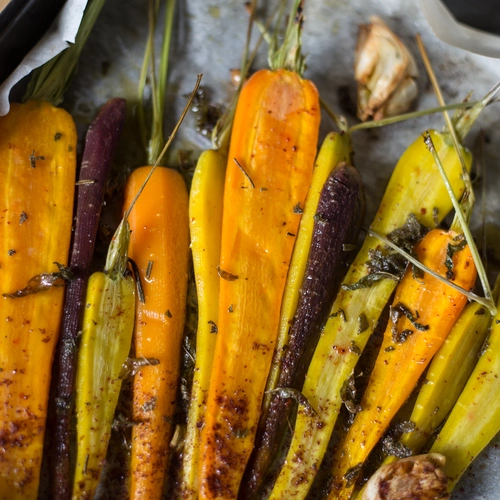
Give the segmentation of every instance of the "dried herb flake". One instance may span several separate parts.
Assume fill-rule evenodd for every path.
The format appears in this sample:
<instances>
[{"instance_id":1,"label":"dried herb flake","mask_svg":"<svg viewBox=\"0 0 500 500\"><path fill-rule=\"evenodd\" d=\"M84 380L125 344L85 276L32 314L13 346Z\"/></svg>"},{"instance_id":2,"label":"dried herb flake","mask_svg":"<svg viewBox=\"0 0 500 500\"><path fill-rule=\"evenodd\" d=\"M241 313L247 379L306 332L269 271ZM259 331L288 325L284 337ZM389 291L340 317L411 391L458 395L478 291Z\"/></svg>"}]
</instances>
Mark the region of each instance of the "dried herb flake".
<instances>
[{"instance_id":1,"label":"dried herb flake","mask_svg":"<svg viewBox=\"0 0 500 500\"><path fill-rule=\"evenodd\" d=\"M275 389L268 392L282 399L292 399L298 403L299 405L303 407L307 415L312 416L317 416L317 413L310 403L306 396L305 396L299 391L295 389L287 387L283 388L279 387Z\"/></svg>"},{"instance_id":2,"label":"dried herb flake","mask_svg":"<svg viewBox=\"0 0 500 500\"><path fill-rule=\"evenodd\" d=\"M36 162L40 160L45 160L45 157L43 156L35 156L35 150L33 150L29 158L30 164L32 169L36 168Z\"/></svg>"},{"instance_id":3,"label":"dried herb flake","mask_svg":"<svg viewBox=\"0 0 500 500\"><path fill-rule=\"evenodd\" d=\"M217 266L217 271L219 276L223 279L227 281L235 281L237 278L238 280L238 275L235 275L227 271L221 269L220 266Z\"/></svg>"},{"instance_id":4,"label":"dried herb flake","mask_svg":"<svg viewBox=\"0 0 500 500\"><path fill-rule=\"evenodd\" d=\"M447 248L445 263L445 265L448 270L445 276L449 279L453 279L454 275L453 270L454 265L453 260L454 255L458 252L464 249L467 244L467 242L463 235L458 235L460 236L460 240L458 244L453 245L450 243Z\"/></svg>"},{"instance_id":5,"label":"dried herb flake","mask_svg":"<svg viewBox=\"0 0 500 500\"><path fill-rule=\"evenodd\" d=\"M148 279L148 281L151 277L152 269L153 269L154 261L149 260L148 263L145 275L146 279Z\"/></svg>"},{"instance_id":6,"label":"dried herb flake","mask_svg":"<svg viewBox=\"0 0 500 500\"><path fill-rule=\"evenodd\" d=\"M365 313L361 313L359 317L358 318L358 325L359 323L358 330L358 334L360 334L367 330L369 327L369 323Z\"/></svg>"},{"instance_id":7,"label":"dried herb flake","mask_svg":"<svg viewBox=\"0 0 500 500\"><path fill-rule=\"evenodd\" d=\"M147 358L143 357L137 358L132 358L128 357L122 365L121 371L119 375L119 379L125 379L133 376L142 368L146 366L154 366L159 364L161 362L156 358Z\"/></svg>"}]
</instances>

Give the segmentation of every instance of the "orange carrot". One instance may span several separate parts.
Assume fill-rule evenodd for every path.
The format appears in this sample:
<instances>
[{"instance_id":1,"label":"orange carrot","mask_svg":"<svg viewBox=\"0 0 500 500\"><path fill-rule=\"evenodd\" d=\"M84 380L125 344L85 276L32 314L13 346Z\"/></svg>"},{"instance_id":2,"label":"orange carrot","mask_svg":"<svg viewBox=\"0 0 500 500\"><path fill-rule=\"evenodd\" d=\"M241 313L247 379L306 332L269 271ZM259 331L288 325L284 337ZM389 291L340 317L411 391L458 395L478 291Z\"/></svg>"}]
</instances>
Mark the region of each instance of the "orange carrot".
<instances>
[{"instance_id":1,"label":"orange carrot","mask_svg":"<svg viewBox=\"0 0 500 500\"><path fill-rule=\"evenodd\" d=\"M467 302L466 296L426 272L422 277L413 274L413 267L410 265L398 287L390 314L390 321L386 329L382 345L366 391L361 402L362 409L356 417L334 462L334 483L329 498L348 499L360 470L368 455L390 424L391 420L410 394L428 363L441 345ZM442 276L453 274L452 281L468 291L473 287L477 273L469 247L464 244L463 236L454 232L435 229L428 233L415 247L416 256L421 263ZM449 258L454 262L451 271Z\"/></svg>"},{"instance_id":2,"label":"orange carrot","mask_svg":"<svg viewBox=\"0 0 500 500\"><path fill-rule=\"evenodd\" d=\"M137 202L129 217L131 232L129 256L138 266L144 292L144 304L137 300L135 335L135 357L140 358L155 358L160 362L156 365L145 366L135 375L133 387L133 420L139 423L134 426L132 437L130 498L160 499L162 494L172 434L179 375L180 354L184 328L188 273L189 251L188 197L184 180L178 172L164 167L158 167ZM129 206L152 167L142 167L132 173L126 185L125 206Z\"/></svg>"},{"instance_id":3,"label":"orange carrot","mask_svg":"<svg viewBox=\"0 0 500 500\"><path fill-rule=\"evenodd\" d=\"M291 255L300 220L296 207L303 207L310 183L316 150L320 117L318 94L313 84L291 71L280 69L276 71L260 70L247 82L240 95L233 126L226 178L221 251L218 335L202 439L200 473L200 498L235 498L244 469L252 448L267 378L271 363L279 325L280 307Z\"/></svg>"}]
</instances>

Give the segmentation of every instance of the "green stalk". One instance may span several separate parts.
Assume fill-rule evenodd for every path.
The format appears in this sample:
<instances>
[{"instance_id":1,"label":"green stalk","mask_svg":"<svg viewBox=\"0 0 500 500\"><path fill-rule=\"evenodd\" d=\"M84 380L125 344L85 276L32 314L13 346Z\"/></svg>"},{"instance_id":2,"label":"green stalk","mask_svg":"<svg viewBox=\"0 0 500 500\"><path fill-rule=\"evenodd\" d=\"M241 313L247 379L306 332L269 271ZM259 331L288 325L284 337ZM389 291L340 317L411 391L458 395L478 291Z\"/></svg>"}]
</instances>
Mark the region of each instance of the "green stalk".
<instances>
[{"instance_id":1,"label":"green stalk","mask_svg":"<svg viewBox=\"0 0 500 500\"><path fill-rule=\"evenodd\" d=\"M301 77L305 69L305 59L301 52L301 35L303 20L303 7L305 0L294 0L293 3L292 13L289 18L283 42L280 48L278 48L278 38L276 32L269 47L268 59L270 68L273 70L284 69L297 72Z\"/></svg>"},{"instance_id":2,"label":"green stalk","mask_svg":"<svg viewBox=\"0 0 500 500\"><path fill-rule=\"evenodd\" d=\"M443 115L445 120L448 131L462 167L463 177L467 187L466 194L462 201L463 209L469 218L469 216L475 201L475 197L473 191L469 188L471 184L469 172L467 170L462 152L459 146L460 142L451 119L447 111L443 111ZM438 101L441 106L445 105L444 99L438 82L429 59L420 36L418 33L416 37L418 47L420 52L427 72Z\"/></svg>"},{"instance_id":3,"label":"green stalk","mask_svg":"<svg viewBox=\"0 0 500 500\"><path fill-rule=\"evenodd\" d=\"M77 70L78 61L90 33L98 17L106 0L89 0L86 8L74 43L58 55L40 67L33 71L31 79L24 97L23 101L35 100L48 102L55 106L61 103L65 92L69 86L73 77Z\"/></svg>"},{"instance_id":4,"label":"green stalk","mask_svg":"<svg viewBox=\"0 0 500 500\"><path fill-rule=\"evenodd\" d=\"M455 212L472 254L487 302L487 306L493 316L496 314L496 307L492 298L492 294L484 267L467 222L469 211L464 214L457 198L454 193L438 154L435 149L432 139L428 133L424 133L424 139L425 143L431 153L444 181L451 200L454 206ZM469 192L470 196L469 204L473 204L474 199L471 188ZM470 185L470 178L468 175L467 177Z\"/></svg>"},{"instance_id":5,"label":"green stalk","mask_svg":"<svg viewBox=\"0 0 500 500\"><path fill-rule=\"evenodd\" d=\"M169 58L173 28L175 0L168 0L166 5L164 33L161 54L159 70L156 88L153 89L153 115L151 135L151 139L148 150L148 163L152 164L159 154L163 144L163 115L169 63ZM152 60L152 72L153 70L152 82L155 81L154 72L153 55Z\"/></svg>"},{"instance_id":6,"label":"green stalk","mask_svg":"<svg viewBox=\"0 0 500 500\"><path fill-rule=\"evenodd\" d=\"M445 105L424 110L407 113L378 120L359 123L349 128L350 133L354 131L382 127L388 125L394 124L411 119L417 118L428 115L438 113L449 110L471 108L479 104L481 101L472 102L464 101L463 102Z\"/></svg>"}]
</instances>

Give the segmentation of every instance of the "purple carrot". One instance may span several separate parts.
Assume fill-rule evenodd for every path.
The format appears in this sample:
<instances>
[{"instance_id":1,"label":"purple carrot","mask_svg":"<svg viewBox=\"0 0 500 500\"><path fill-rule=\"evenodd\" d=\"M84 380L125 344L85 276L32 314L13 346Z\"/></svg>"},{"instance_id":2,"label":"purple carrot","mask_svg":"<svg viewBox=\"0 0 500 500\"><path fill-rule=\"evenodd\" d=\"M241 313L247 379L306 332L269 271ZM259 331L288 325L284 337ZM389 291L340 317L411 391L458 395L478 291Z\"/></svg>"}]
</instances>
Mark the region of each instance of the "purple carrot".
<instances>
[{"instance_id":1,"label":"purple carrot","mask_svg":"<svg viewBox=\"0 0 500 500\"><path fill-rule=\"evenodd\" d=\"M281 371L277 384L277 388L284 388L301 389L306 371L326 317L348 267L352 253L346 245L352 245L356 243L364 214L365 202L360 175L356 169L344 163L339 163L334 169L323 186L317 208L310 251L302 285L287 348L283 357ZM245 491L241 492L243 498L254 498L260 487L281 443L291 405L290 391L282 391L284 396L280 395L278 389L276 394L271 401L267 415L263 415L254 450L245 473Z\"/></svg>"},{"instance_id":2,"label":"purple carrot","mask_svg":"<svg viewBox=\"0 0 500 500\"><path fill-rule=\"evenodd\" d=\"M74 278L66 285L64 309L59 342L54 363L51 397L52 396L51 436L52 444L50 472L50 486L52 498L63 500L71 498L73 469L70 458L70 435L71 423L74 407L74 397L77 362L78 336L80 330L86 290L94 249L101 209L115 151L125 123L126 103L123 99L113 99L103 106L98 115L88 129L77 187L77 201L73 240L69 266Z\"/></svg>"}]
</instances>

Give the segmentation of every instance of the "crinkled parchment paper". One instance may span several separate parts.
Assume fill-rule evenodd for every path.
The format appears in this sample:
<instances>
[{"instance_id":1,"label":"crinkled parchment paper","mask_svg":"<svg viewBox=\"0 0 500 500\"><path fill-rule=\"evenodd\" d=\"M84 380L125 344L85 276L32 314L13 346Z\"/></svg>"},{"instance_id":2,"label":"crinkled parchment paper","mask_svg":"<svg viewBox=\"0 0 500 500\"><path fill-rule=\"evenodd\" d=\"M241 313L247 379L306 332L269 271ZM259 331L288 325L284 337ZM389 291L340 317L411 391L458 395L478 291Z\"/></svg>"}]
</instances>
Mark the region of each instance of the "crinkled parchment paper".
<instances>
[{"instance_id":1,"label":"crinkled parchment paper","mask_svg":"<svg viewBox=\"0 0 500 500\"><path fill-rule=\"evenodd\" d=\"M68 47L70 43L74 42L88 0L68 0L53 23L50 29L30 52L25 57L19 65L14 71L0 86L0 116L7 114L10 108L9 101L9 95L12 87L32 71L51 59Z\"/></svg>"}]
</instances>

